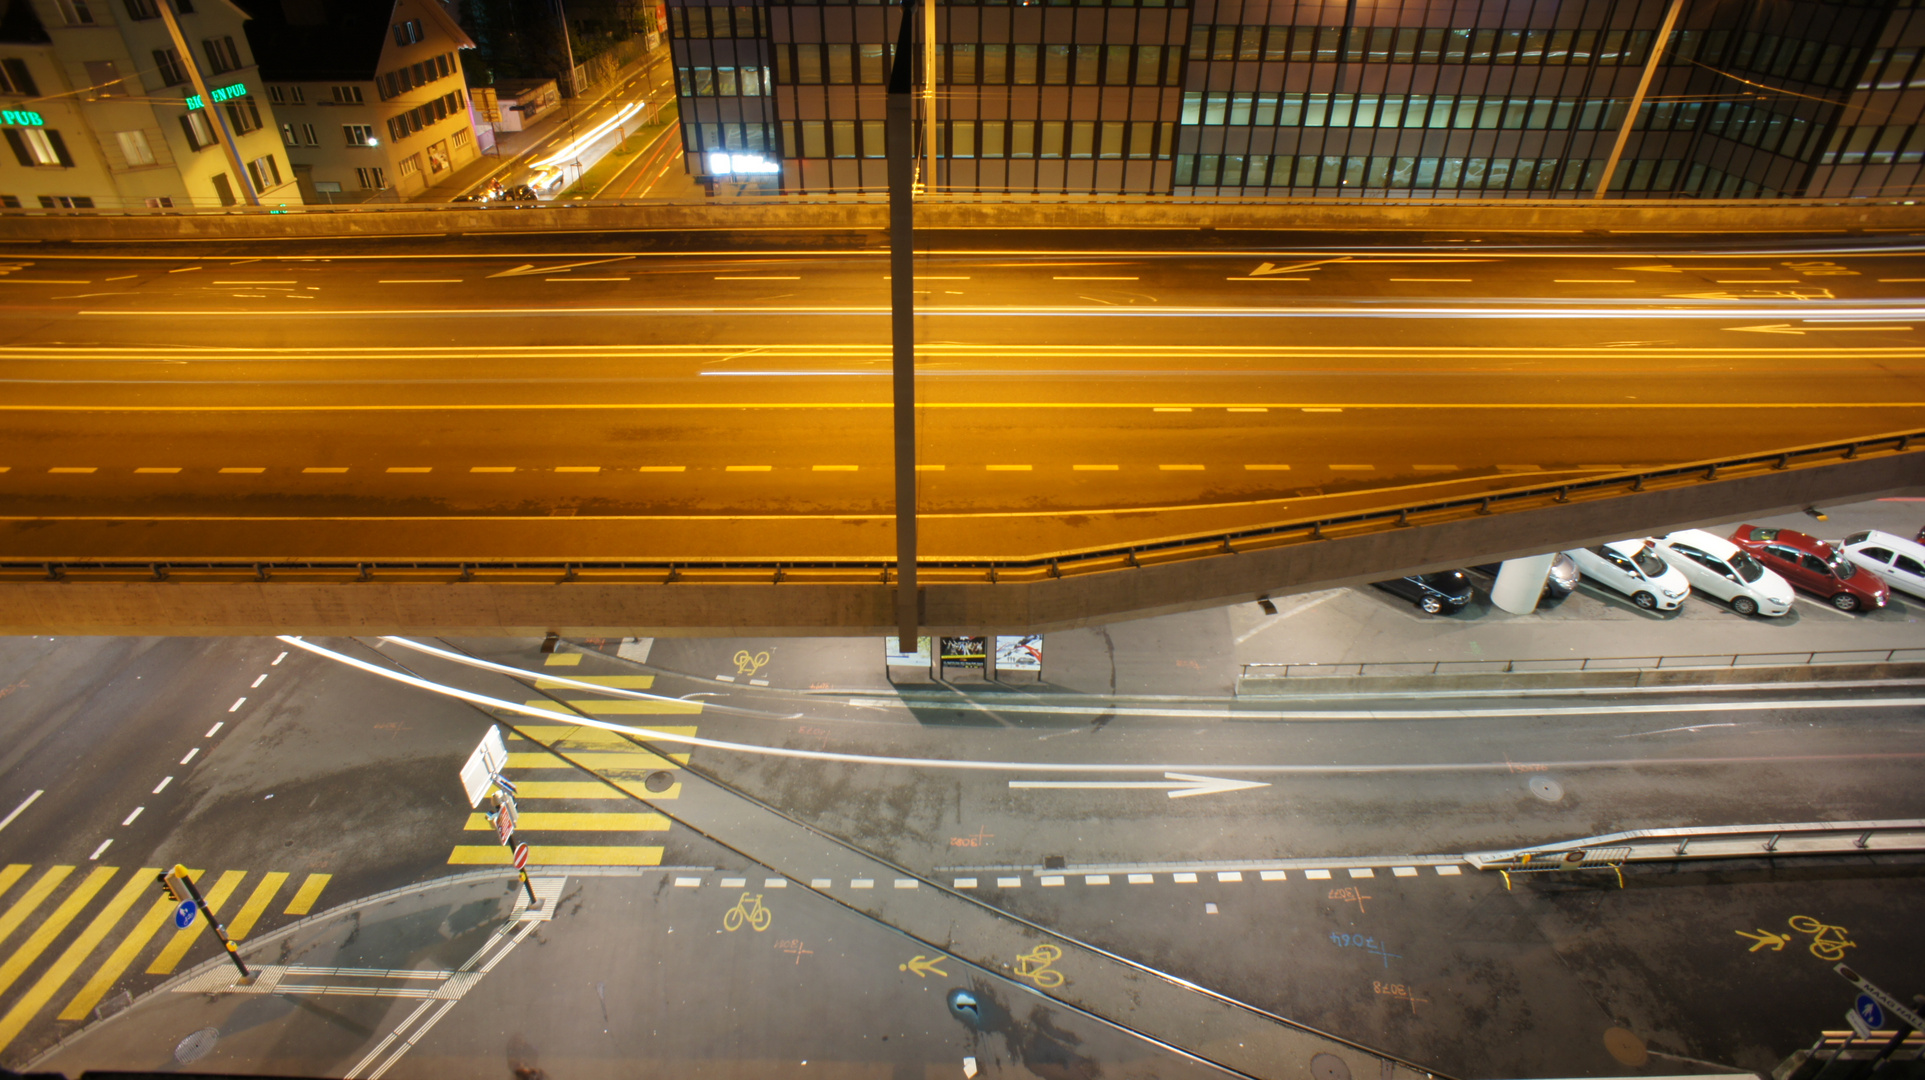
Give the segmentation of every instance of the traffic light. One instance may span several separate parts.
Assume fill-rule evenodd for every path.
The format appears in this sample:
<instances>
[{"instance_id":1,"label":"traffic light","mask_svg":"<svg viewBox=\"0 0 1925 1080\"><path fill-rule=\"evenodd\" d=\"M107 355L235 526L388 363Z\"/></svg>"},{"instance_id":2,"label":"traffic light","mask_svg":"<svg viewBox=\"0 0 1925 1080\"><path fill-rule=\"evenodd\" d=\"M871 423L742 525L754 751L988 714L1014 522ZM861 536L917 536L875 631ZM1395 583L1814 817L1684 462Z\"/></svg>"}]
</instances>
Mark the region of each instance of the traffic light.
<instances>
[{"instance_id":1,"label":"traffic light","mask_svg":"<svg viewBox=\"0 0 1925 1080\"><path fill-rule=\"evenodd\" d=\"M192 899L186 878L187 870L178 864L171 869L163 871L157 876L157 880L168 897L178 903Z\"/></svg>"}]
</instances>

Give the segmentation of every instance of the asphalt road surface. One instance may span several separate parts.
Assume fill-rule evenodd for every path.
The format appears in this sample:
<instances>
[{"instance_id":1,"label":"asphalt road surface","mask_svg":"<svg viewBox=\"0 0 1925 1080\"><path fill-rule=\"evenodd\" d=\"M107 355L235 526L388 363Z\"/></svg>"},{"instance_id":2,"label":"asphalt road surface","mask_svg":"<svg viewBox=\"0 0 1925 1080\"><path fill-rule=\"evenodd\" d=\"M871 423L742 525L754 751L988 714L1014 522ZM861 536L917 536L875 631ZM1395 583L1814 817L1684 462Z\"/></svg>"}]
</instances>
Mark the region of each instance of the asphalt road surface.
<instances>
[{"instance_id":1,"label":"asphalt road surface","mask_svg":"<svg viewBox=\"0 0 1925 1080\"><path fill-rule=\"evenodd\" d=\"M789 251L666 251L557 237L526 237L451 250L444 240L142 246L137 253L12 244L0 283L7 556L208 558L890 558L888 530L849 528L892 507L885 255L844 239ZM1425 495L1457 495L1910 429L1925 401L1917 342L1925 261L1907 239L1697 247L1593 242L1226 250L1043 248L939 251L919 259L919 481L925 558L1019 555L1282 520ZM135 541L98 526L127 519L154 522Z\"/></svg>"}]
</instances>

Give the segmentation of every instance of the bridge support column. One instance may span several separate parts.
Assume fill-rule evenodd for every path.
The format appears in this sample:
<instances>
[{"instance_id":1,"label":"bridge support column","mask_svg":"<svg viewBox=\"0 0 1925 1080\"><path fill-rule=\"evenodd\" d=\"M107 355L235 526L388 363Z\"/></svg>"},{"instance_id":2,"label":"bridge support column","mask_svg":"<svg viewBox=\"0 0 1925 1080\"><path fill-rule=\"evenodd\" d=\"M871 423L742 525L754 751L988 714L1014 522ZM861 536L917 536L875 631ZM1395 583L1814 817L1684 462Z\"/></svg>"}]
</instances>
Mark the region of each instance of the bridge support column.
<instances>
[{"instance_id":1,"label":"bridge support column","mask_svg":"<svg viewBox=\"0 0 1925 1080\"><path fill-rule=\"evenodd\" d=\"M1516 614L1528 614L1534 610L1542 593L1555 554L1546 554L1503 561L1490 593L1493 604L1504 611Z\"/></svg>"}]
</instances>

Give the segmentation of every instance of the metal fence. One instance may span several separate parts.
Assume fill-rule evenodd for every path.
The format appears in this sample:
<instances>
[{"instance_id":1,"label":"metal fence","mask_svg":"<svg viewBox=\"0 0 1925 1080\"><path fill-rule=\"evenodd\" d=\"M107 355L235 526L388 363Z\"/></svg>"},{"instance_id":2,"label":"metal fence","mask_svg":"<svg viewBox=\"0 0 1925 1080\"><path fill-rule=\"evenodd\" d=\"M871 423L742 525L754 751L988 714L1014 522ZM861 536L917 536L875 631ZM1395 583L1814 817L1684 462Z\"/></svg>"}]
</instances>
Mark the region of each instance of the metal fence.
<instances>
[{"instance_id":1,"label":"metal fence","mask_svg":"<svg viewBox=\"0 0 1925 1080\"><path fill-rule=\"evenodd\" d=\"M1550 672L1743 668L1908 662L1925 662L1925 648L1897 648L1885 650L1854 650L1628 657L1491 660L1443 660L1431 662L1368 662L1335 664L1247 663L1241 666L1243 677L1300 679L1533 673Z\"/></svg>"}]
</instances>

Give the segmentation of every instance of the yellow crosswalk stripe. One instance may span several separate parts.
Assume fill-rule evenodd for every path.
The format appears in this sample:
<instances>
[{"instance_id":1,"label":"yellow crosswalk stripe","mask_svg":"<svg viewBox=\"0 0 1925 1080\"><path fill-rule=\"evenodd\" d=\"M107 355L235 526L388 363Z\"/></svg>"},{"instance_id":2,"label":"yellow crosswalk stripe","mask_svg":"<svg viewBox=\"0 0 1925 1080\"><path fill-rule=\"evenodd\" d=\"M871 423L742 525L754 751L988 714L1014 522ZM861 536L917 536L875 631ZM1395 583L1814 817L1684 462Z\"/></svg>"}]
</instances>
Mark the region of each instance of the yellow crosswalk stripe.
<instances>
[{"instance_id":1,"label":"yellow crosswalk stripe","mask_svg":"<svg viewBox=\"0 0 1925 1080\"><path fill-rule=\"evenodd\" d=\"M188 927L179 931L147 969L146 974L170 975L187 951L204 931L207 924L206 917L199 917ZM246 875L245 871L232 870L224 872L214 886L203 895L208 911L217 914L221 906L237 888Z\"/></svg>"},{"instance_id":2,"label":"yellow crosswalk stripe","mask_svg":"<svg viewBox=\"0 0 1925 1080\"><path fill-rule=\"evenodd\" d=\"M583 654L577 653L567 653L555 652L547 655L544 659L544 665L549 667L576 666L580 664Z\"/></svg>"},{"instance_id":3,"label":"yellow crosswalk stripe","mask_svg":"<svg viewBox=\"0 0 1925 1080\"><path fill-rule=\"evenodd\" d=\"M11 934L76 867L69 865L56 865L48 869L0 918L0 942L6 940Z\"/></svg>"},{"instance_id":4,"label":"yellow crosswalk stripe","mask_svg":"<svg viewBox=\"0 0 1925 1080\"><path fill-rule=\"evenodd\" d=\"M0 895L4 895L31 867L30 864L10 864L0 870Z\"/></svg>"},{"instance_id":5,"label":"yellow crosswalk stripe","mask_svg":"<svg viewBox=\"0 0 1925 1080\"><path fill-rule=\"evenodd\" d=\"M72 889L56 909L0 967L0 993L4 993L52 943L119 870L114 867L96 867L88 876Z\"/></svg>"},{"instance_id":6,"label":"yellow crosswalk stripe","mask_svg":"<svg viewBox=\"0 0 1925 1080\"><path fill-rule=\"evenodd\" d=\"M568 715L574 710L593 715L629 715L698 714L702 712L704 702L672 700L647 701L598 699L569 699L564 703L547 699L528 700L524 704L531 708Z\"/></svg>"},{"instance_id":7,"label":"yellow crosswalk stripe","mask_svg":"<svg viewBox=\"0 0 1925 1080\"><path fill-rule=\"evenodd\" d=\"M558 866L618 865L623 866L655 866L660 864L663 848L659 846L576 846L530 845L529 865ZM512 865L512 852L507 847L499 845L456 846L448 861L448 865Z\"/></svg>"},{"instance_id":8,"label":"yellow crosswalk stripe","mask_svg":"<svg viewBox=\"0 0 1925 1080\"><path fill-rule=\"evenodd\" d=\"M322 891L331 879L331 874L309 874L284 913L291 915L305 915L309 914Z\"/></svg>"},{"instance_id":9,"label":"yellow crosswalk stripe","mask_svg":"<svg viewBox=\"0 0 1925 1080\"><path fill-rule=\"evenodd\" d=\"M606 770L651 771L676 768L687 764L690 754L672 754L665 757L645 751L619 752L580 752L566 751L569 761L549 752L511 752L507 756L506 769L543 769L572 768L577 765L599 772Z\"/></svg>"},{"instance_id":10,"label":"yellow crosswalk stripe","mask_svg":"<svg viewBox=\"0 0 1925 1080\"><path fill-rule=\"evenodd\" d=\"M57 1017L61 1020L84 1020L156 933L168 922L177 905L175 901L163 896L154 904L113 952ZM197 880L204 872L190 869L187 876Z\"/></svg>"},{"instance_id":11,"label":"yellow crosswalk stripe","mask_svg":"<svg viewBox=\"0 0 1925 1080\"><path fill-rule=\"evenodd\" d=\"M648 690L652 688L654 676L648 675L585 676L569 676L575 682L621 689ZM557 680L539 679L535 682L536 689L580 689Z\"/></svg>"},{"instance_id":12,"label":"yellow crosswalk stripe","mask_svg":"<svg viewBox=\"0 0 1925 1080\"><path fill-rule=\"evenodd\" d=\"M263 879L256 887L227 929L230 938L237 941L245 938L263 913L289 874L285 872L272 872L265 875Z\"/></svg>"},{"instance_id":13,"label":"yellow crosswalk stripe","mask_svg":"<svg viewBox=\"0 0 1925 1080\"><path fill-rule=\"evenodd\" d=\"M556 813L531 812L519 814L516 832L570 831L625 832L648 831L666 831L671 824L666 816L652 813ZM493 831L494 827L482 814L471 814L464 827L465 831Z\"/></svg>"},{"instance_id":14,"label":"yellow crosswalk stripe","mask_svg":"<svg viewBox=\"0 0 1925 1080\"><path fill-rule=\"evenodd\" d=\"M610 783L591 781L517 781L517 802L536 800L628 800L624 793L652 801L679 798L681 786L679 782L673 783L667 791L658 793L648 790L640 780L611 779Z\"/></svg>"},{"instance_id":15,"label":"yellow crosswalk stripe","mask_svg":"<svg viewBox=\"0 0 1925 1080\"><path fill-rule=\"evenodd\" d=\"M4 1049L45 1005L149 887L159 868L147 867L137 872L42 975L27 992L0 1020L0 1049Z\"/></svg>"}]
</instances>

